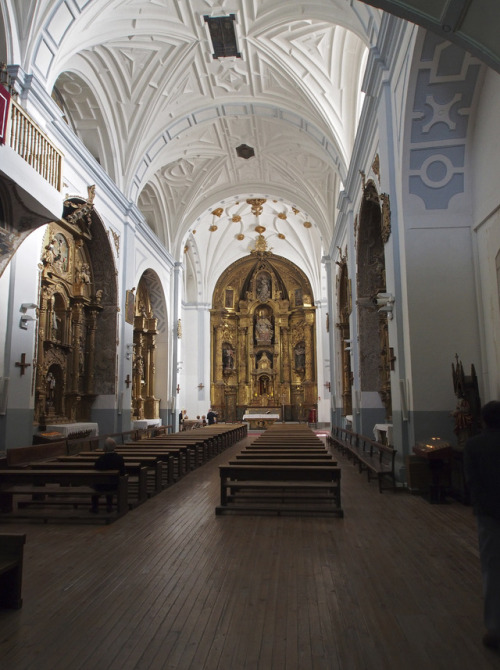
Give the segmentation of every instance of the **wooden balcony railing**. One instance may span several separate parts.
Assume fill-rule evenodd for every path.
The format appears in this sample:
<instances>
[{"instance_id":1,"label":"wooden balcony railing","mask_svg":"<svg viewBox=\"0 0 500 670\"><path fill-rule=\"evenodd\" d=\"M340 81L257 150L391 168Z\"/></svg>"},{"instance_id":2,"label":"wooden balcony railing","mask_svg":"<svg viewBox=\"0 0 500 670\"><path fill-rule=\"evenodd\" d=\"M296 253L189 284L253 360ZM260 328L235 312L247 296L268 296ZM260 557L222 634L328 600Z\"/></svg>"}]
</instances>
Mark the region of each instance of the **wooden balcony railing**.
<instances>
[{"instance_id":1,"label":"wooden balcony railing","mask_svg":"<svg viewBox=\"0 0 500 670\"><path fill-rule=\"evenodd\" d=\"M10 130L9 139L11 148L15 151L48 182L60 192L62 188L62 169L63 155L16 101L11 98Z\"/></svg>"}]
</instances>

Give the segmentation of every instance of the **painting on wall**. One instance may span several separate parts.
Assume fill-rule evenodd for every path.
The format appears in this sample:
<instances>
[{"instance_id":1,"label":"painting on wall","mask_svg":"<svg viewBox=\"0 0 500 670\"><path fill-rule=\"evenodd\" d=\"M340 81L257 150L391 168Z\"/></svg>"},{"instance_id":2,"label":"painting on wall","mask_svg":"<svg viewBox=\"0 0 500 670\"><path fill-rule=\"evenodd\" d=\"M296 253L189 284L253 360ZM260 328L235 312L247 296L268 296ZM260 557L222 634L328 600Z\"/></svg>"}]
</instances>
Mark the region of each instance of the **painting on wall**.
<instances>
[{"instance_id":1,"label":"painting on wall","mask_svg":"<svg viewBox=\"0 0 500 670\"><path fill-rule=\"evenodd\" d=\"M133 291L127 289L126 293L125 314L125 321L130 324L134 326L135 302L135 296Z\"/></svg>"}]
</instances>

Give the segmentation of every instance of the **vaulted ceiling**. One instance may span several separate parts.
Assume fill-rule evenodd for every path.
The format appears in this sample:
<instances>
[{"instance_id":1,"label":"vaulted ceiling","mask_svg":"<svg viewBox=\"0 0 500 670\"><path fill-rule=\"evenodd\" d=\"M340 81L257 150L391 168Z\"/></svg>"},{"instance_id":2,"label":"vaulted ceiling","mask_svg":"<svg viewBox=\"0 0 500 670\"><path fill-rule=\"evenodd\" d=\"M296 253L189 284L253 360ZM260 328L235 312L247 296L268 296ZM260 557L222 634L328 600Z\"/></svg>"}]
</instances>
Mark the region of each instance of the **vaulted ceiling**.
<instances>
[{"instance_id":1,"label":"vaulted ceiling","mask_svg":"<svg viewBox=\"0 0 500 670\"><path fill-rule=\"evenodd\" d=\"M319 281L319 258L331 239L337 199L346 175L363 99L361 84L370 41L377 35L381 12L355 0L318 0L314 2L259 0L96 0L89 2L69 0L34 0L10 5L9 28L19 39L20 49L8 59L37 74L64 111L68 122L125 195L138 204L151 228L177 259L185 252L197 255L206 275L247 253L257 238L256 225L262 224L269 247L311 272L315 262L313 282ZM234 15L235 38L240 57L214 58L212 41L205 17ZM264 199L262 214L256 215L247 199ZM253 148L254 156L242 158L236 152L240 144ZM30 48L22 51L30 34Z\"/></svg>"}]
</instances>

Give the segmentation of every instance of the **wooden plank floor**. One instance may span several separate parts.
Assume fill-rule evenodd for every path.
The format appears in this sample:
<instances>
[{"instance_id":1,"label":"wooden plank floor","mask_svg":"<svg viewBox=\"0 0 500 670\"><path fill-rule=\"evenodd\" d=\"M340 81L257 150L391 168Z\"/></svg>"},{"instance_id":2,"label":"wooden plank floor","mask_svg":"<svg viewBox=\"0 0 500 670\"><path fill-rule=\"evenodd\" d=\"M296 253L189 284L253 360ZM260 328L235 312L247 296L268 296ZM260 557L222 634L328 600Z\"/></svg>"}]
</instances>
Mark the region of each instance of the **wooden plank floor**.
<instances>
[{"instance_id":1,"label":"wooden plank floor","mask_svg":"<svg viewBox=\"0 0 500 670\"><path fill-rule=\"evenodd\" d=\"M228 461L253 437L249 437L111 525L0 524L0 532L27 532L22 610L0 610L0 667L6 670L244 670L460 670L500 668L500 656L482 647L482 601L475 523L470 509L457 502L437 506L404 492L379 494L376 481L369 484L350 463L341 460L344 519L330 518L255 516L215 516L215 507L219 501L218 465Z\"/></svg>"}]
</instances>

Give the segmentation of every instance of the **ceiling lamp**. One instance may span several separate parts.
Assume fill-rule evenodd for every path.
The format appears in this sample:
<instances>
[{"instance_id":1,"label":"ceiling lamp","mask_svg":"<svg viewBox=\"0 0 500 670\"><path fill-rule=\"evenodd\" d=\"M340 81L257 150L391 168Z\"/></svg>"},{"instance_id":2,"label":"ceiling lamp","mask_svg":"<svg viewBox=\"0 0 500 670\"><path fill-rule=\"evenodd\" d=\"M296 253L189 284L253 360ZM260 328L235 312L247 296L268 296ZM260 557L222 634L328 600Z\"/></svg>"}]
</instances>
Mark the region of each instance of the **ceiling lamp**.
<instances>
[{"instance_id":1,"label":"ceiling lamp","mask_svg":"<svg viewBox=\"0 0 500 670\"><path fill-rule=\"evenodd\" d=\"M245 144L242 144L236 148L236 152L238 157L246 159L248 159L254 156L255 156L255 152L253 148Z\"/></svg>"}]
</instances>

